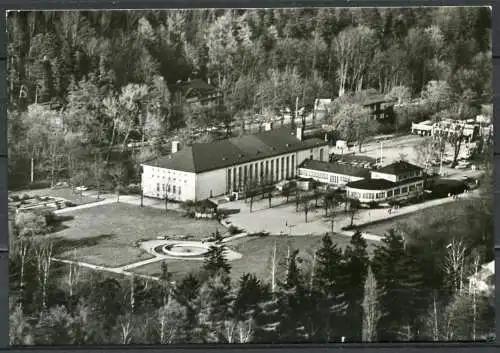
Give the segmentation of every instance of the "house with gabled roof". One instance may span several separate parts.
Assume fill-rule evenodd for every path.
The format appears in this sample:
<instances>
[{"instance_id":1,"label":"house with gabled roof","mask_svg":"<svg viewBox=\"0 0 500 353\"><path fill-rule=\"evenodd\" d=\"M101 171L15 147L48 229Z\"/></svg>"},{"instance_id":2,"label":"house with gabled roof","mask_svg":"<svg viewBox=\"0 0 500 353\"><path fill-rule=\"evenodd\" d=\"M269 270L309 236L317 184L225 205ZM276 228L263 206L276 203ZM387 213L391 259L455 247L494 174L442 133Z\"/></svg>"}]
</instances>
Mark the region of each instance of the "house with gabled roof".
<instances>
[{"instance_id":1,"label":"house with gabled roof","mask_svg":"<svg viewBox=\"0 0 500 353\"><path fill-rule=\"evenodd\" d=\"M182 201L190 200L197 201L245 190L247 186L257 183L269 184L295 177L297 168L305 159L324 161L328 160L328 143L323 140L315 138L304 139L302 128L297 128L295 132L287 128L281 128L207 143L195 143L182 149L177 141L173 143L172 153L146 162L142 164L142 189L145 197L166 198Z\"/></svg>"},{"instance_id":2,"label":"house with gabled roof","mask_svg":"<svg viewBox=\"0 0 500 353\"><path fill-rule=\"evenodd\" d=\"M198 103L203 105L220 103L222 99L222 92L211 84L201 79L189 79L186 81L177 83L169 86L169 89L172 95L173 104L181 104L185 103L190 104Z\"/></svg>"}]
</instances>

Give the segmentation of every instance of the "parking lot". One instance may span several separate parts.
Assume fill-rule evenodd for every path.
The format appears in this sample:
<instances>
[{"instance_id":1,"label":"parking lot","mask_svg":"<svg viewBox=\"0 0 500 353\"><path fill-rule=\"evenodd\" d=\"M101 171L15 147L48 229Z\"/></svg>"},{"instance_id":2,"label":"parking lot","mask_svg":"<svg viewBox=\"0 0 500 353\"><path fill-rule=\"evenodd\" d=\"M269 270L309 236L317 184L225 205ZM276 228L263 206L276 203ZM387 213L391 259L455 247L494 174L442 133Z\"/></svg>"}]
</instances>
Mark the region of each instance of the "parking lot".
<instances>
[{"instance_id":1,"label":"parking lot","mask_svg":"<svg viewBox=\"0 0 500 353\"><path fill-rule=\"evenodd\" d=\"M346 153L378 159L382 156L382 164L386 165L394 162L403 159L413 164L419 165L423 167L421 159L418 154L418 146L424 143L426 137L422 137L417 135L405 135L393 136L388 135L375 137L369 142L363 145L360 153L357 145L345 150L341 150L333 147L330 152L337 154ZM458 166L454 168L450 167L453 157L453 147L447 143L446 149L443 155L443 164L441 168L438 157L432 163L434 171L437 172L441 169L442 175L448 178L453 178L460 179L464 177L476 177L481 174L481 170L474 170L472 164L464 161L460 162ZM463 143L458 160L467 158L467 145Z\"/></svg>"}]
</instances>

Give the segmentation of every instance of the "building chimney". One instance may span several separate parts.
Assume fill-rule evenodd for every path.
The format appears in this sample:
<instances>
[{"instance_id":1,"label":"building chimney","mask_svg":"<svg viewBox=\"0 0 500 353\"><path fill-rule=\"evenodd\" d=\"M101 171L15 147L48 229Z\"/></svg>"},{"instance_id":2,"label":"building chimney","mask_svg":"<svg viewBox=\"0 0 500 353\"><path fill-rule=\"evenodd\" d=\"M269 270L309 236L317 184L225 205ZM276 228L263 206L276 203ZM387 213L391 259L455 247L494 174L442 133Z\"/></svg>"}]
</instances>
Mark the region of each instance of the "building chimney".
<instances>
[{"instance_id":1,"label":"building chimney","mask_svg":"<svg viewBox=\"0 0 500 353\"><path fill-rule=\"evenodd\" d=\"M269 131L272 130L273 127L272 122L266 122L264 125L264 127L265 131Z\"/></svg>"},{"instance_id":2,"label":"building chimney","mask_svg":"<svg viewBox=\"0 0 500 353\"><path fill-rule=\"evenodd\" d=\"M296 130L296 138L300 140L304 139L303 138L303 128L301 127L297 127Z\"/></svg>"},{"instance_id":3,"label":"building chimney","mask_svg":"<svg viewBox=\"0 0 500 353\"><path fill-rule=\"evenodd\" d=\"M180 149L180 142L178 141L172 141L171 153L173 154L179 151Z\"/></svg>"}]
</instances>

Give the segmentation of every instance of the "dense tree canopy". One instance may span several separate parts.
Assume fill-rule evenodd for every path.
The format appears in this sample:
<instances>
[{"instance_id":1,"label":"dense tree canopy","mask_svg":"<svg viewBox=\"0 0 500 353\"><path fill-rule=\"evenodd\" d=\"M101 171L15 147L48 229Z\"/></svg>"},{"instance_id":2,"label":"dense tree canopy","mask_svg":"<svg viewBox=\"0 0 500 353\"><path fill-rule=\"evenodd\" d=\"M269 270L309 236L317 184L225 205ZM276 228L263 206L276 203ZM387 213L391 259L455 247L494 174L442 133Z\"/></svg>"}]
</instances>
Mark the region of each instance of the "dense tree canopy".
<instances>
[{"instance_id":1,"label":"dense tree canopy","mask_svg":"<svg viewBox=\"0 0 500 353\"><path fill-rule=\"evenodd\" d=\"M63 146L53 147L51 159L45 136L47 126L33 139L32 146L24 145L22 137L31 122L24 116L34 109L47 116L41 120L55 121L50 115L61 115L64 128L77 134L75 144L94 147L87 157L94 160L99 153L107 161L124 160L128 143L132 141L153 141L177 132L191 143L193 138L179 130L182 126L203 128L218 122L229 127L232 120L250 119L254 114L279 115L287 108L294 112L297 104L311 108L315 97L332 97L368 87L403 101L421 94L433 102L448 95L488 101L491 97L491 12L486 8L445 8L370 9L182 10L177 11L77 12L9 12L9 79L11 174L18 176L28 169L27 157L35 160L36 179L47 179L46 162L69 153ZM190 78L200 78L217 86L223 93L222 107L201 111L172 103L170 92L172 85ZM69 177L77 169L89 169L81 157L75 166L76 155L57 164L53 175ZM368 132L364 126L356 134L361 140ZM131 176L138 171L128 170Z\"/></svg>"}]
</instances>

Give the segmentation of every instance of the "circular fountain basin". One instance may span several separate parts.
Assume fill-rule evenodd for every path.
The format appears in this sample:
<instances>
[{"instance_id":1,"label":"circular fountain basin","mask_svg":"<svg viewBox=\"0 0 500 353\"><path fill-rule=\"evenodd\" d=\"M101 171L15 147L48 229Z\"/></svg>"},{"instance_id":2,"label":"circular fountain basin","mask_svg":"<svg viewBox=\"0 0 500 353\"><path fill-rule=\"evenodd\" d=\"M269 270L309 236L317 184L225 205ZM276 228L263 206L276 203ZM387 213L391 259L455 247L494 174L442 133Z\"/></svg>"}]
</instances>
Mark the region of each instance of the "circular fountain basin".
<instances>
[{"instance_id":1,"label":"circular fountain basin","mask_svg":"<svg viewBox=\"0 0 500 353\"><path fill-rule=\"evenodd\" d=\"M199 257L205 255L209 250L208 246L198 243L173 243L165 245L161 248L162 254L175 257Z\"/></svg>"}]
</instances>

